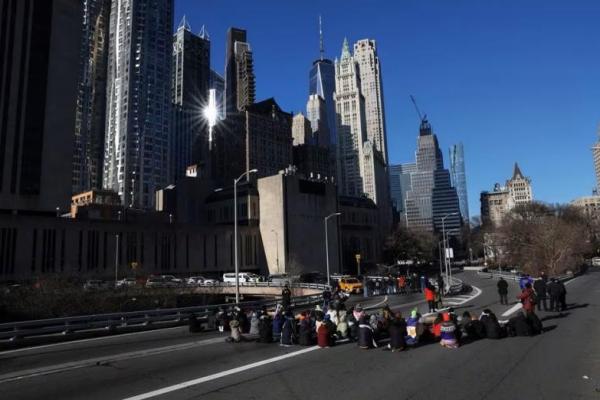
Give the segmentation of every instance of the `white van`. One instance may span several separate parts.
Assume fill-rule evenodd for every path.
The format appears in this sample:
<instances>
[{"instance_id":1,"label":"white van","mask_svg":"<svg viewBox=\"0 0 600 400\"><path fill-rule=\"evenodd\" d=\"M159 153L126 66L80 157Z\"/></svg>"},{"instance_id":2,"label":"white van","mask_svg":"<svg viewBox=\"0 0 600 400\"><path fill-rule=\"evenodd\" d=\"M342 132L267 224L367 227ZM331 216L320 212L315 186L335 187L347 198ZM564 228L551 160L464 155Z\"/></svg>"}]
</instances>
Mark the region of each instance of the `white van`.
<instances>
[{"instance_id":1,"label":"white van","mask_svg":"<svg viewBox=\"0 0 600 400\"><path fill-rule=\"evenodd\" d=\"M258 275L251 273L241 272L238 274L239 278L239 282L242 283L254 282L258 282L260 277ZM227 282L234 283L236 282L235 273L226 273L224 274L223 275L223 282Z\"/></svg>"}]
</instances>

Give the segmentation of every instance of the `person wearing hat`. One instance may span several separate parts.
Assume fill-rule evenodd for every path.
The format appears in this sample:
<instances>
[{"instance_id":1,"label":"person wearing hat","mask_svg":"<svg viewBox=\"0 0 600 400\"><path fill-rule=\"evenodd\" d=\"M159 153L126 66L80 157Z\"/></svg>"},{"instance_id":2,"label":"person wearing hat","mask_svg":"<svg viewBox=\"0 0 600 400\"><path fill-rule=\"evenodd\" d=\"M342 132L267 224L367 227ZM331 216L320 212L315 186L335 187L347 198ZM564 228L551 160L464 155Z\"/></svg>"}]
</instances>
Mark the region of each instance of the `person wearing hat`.
<instances>
[{"instance_id":1,"label":"person wearing hat","mask_svg":"<svg viewBox=\"0 0 600 400\"><path fill-rule=\"evenodd\" d=\"M296 322L291 311L288 310L285 314L282 326L280 345L287 347L292 345L296 343Z\"/></svg>"},{"instance_id":2,"label":"person wearing hat","mask_svg":"<svg viewBox=\"0 0 600 400\"><path fill-rule=\"evenodd\" d=\"M331 344L331 334L328 323L329 317L327 314L322 322L318 325L317 330L317 345L322 348L329 347Z\"/></svg>"},{"instance_id":3,"label":"person wearing hat","mask_svg":"<svg viewBox=\"0 0 600 400\"><path fill-rule=\"evenodd\" d=\"M310 321L307 317L305 312L300 314L299 321L299 344L302 346L309 346L313 344L313 335L311 329Z\"/></svg>"},{"instance_id":4,"label":"person wearing hat","mask_svg":"<svg viewBox=\"0 0 600 400\"><path fill-rule=\"evenodd\" d=\"M291 291L289 288L288 284L285 284L284 288L283 288L281 296L282 296L282 306L284 310L288 309L291 303Z\"/></svg>"},{"instance_id":5,"label":"person wearing hat","mask_svg":"<svg viewBox=\"0 0 600 400\"><path fill-rule=\"evenodd\" d=\"M457 338L456 332L457 328L451 317L449 313L446 312L442 314L443 321L440 328L441 334L441 338L440 342L441 346L448 348L458 348L459 344Z\"/></svg>"}]
</instances>

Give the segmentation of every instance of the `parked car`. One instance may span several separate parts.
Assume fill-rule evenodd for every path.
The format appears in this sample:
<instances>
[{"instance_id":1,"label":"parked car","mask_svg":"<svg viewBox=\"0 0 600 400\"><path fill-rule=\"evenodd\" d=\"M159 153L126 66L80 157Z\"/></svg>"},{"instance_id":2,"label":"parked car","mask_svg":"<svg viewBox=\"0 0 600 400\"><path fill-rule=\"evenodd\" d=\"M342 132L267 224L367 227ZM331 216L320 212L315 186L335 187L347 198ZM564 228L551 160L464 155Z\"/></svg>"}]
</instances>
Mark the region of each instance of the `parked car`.
<instances>
[{"instance_id":1,"label":"parked car","mask_svg":"<svg viewBox=\"0 0 600 400\"><path fill-rule=\"evenodd\" d=\"M260 280L260 276L252 273L242 272L238 273L239 278L238 279L240 283L259 282ZM226 273L224 274L223 275L223 282L235 283L236 281L236 277L235 273Z\"/></svg>"},{"instance_id":2,"label":"parked car","mask_svg":"<svg viewBox=\"0 0 600 400\"><path fill-rule=\"evenodd\" d=\"M279 284L283 285L288 284L288 285L292 283L293 279L289 276L286 274L273 274L268 276L268 281L275 284Z\"/></svg>"},{"instance_id":3,"label":"parked car","mask_svg":"<svg viewBox=\"0 0 600 400\"><path fill-rule=\"evenodd\" d=\"M135 287L137 284L137 282L135 278L123 278L125 279L118 280L116 283L115 287L118 288L122 288Z\"/></svg>"},{"instance_id":4,"label":"parked car","mask_svg":"<svg viewBox=\"0 0 600 400\"><path fill-rule=\"evenodd\" d=\"M152 276L147 279L145 287L150 288L172 288L180 286L180 283L174 281L167 276L156 276Z\"/></svg>"},{"instance_id":5,"label":"parked car","mask_svg":"<svg viewBox=\"0 0 600 400\"><path fill-rule=\"evenodd\" d=\"M108 285L105 281L99 280L89 279L91 280L88 280L84 283L83 288L85 290L98 290L105 289L109 286Z\"/></svg>"},{"instance_id":6,"label":"parked car","mask_svg":"<svg viewBox=\"0 0 600 400\"><path fill-rule=\"evenodd\" d=\"M183 282L184 281L180 278L178 278L173 275L161 275L161 277L167 281L170 281L175 283L182 284Z\"/></svg>"},{"instance_id":7,"label":"parked car","mask_svg":"<svg viewBox=\"0 0 600 400\"><path fill-rule=\"evenodd\" d=\"M218 280L214 279L206 278L202 276L194 276L187 279L186 282L188 286L199 286L210 285L214 285L218 283Z\"/></svg>"}]
</instances>

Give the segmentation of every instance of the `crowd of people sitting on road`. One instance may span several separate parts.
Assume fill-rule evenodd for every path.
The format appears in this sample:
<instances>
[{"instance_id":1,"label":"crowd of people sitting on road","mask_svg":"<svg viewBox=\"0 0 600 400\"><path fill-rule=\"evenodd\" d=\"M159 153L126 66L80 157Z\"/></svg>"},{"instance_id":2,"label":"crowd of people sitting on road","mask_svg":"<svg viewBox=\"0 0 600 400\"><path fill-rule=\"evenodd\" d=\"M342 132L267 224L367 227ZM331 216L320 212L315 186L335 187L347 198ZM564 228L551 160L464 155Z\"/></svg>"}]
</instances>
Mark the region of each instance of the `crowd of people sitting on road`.
<instances>
[{"instance_id":1,"label":"crowd of people sitting on road","mask_svg":"<svg viewBox=\"0 0 600 400\"><path fill-rule=\"evenodd\" d=\"M222 309L209 321L221 331L229 333L228 341L235 342L253 340L263 343L279 343L282 347L291 345L329 347L341 342L356 342L360 349L382 348L398 351L428 343L437 342L445 348L456 348L465 343L485 338L492 339L500 339L509 336L529 336L541 333L543 329L541 321L534 312L537 299L531 283L526 282L517 299L521 300L523 310L507 321L500 322L496 316L490 309L486 309L479 315L466 311L459 317L452 308L440 309L436 288L427 282L424 288L425 296L430 312L424 315L420 315L417 308L413 309L406 319L400 312L395 312L387 305L380 309L365 309L359 304L347 309L344 296L326 291L323 296L324 302L313 309L297 312L290 307L291 293L287 287L283 290L281 303L271 313L264 307L257 310L244 311L237 306L227 311Z\"/></svg>"}]
</instances>

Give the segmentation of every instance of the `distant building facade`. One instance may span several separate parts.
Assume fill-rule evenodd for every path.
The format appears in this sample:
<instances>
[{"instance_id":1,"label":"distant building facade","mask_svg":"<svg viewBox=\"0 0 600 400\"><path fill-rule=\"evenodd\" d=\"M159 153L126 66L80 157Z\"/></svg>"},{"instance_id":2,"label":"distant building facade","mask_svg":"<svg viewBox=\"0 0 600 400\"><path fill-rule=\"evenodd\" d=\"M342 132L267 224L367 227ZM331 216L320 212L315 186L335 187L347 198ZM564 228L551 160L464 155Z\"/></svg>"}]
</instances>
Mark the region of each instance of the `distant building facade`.
<instances>
[{"instance_id":1,"label":"distant building facade","mask_svg":"<svg viewBox=\"0 0 600 400\"><path fill-rule=\"evenodd\" d=\"M83 16L81 2L77 0L40 1L34 0L13 0L0 2L0 13L2 20L0 26L0 209L55 213L56 207L63 211L68 210L72 189L73 159L75 119L78 94L78 78L80 74L80 52Z\"/></svg>"},{"instance_id":2,"label":"distant building facade","mask_svg":"<svg viewBox=\"0 0 600 400\"><path fill-rule=\"evenodd\" d=\"M109 48L107 120L103 178L103 187L115 191L120 195L124 205L137 208L152 208L154 203L154 192L168 183L170 166L168 160L172 110L171 80L173 16L174 0L114 0L111 7Z\"/></svg>"},{"instance_id":3,"label":"distant building facade","mask_svg":"<svg viewBox=\"0 0 600 400\"><path fill-rule=\"evenodd\" d=\"M223 119L225 116L225 81L223 77L215 71L211 69L210 74L210 81L209 88L215 90L215 94L217 107L217 115L218 119Z\"/></svg>"},{"instance_id":4,"label":"distant building facade","mask_svg":"<svg viewBox=\"0 0 600 400\"><path fill-rule=\"evenodd\" d=\"M82 4L83 8L83 20L80 53L80 65L77 104L75 124L75 143L73 157L73 184L72 193L78 193L91 189L98 189L102 187L102 174L103 166L106 112L106 96L110 8L111 4L110 0L84 0Z\"/></svg>"},{"instance_id":5,"label":"distant building facade","mask_svg":"<svg viewBox=\"0 0 600 400\"><path fill-rule=\"evenodd\" d=\"M461 215L464 223L469 224L468 196L467 191L467 185L464 156L464 148L462 142L450 147L450 173L452 186L456 189L459 201Z\"/></svg>"},{"instance_id":6,"label":"distant building facade","mask_svg":"<svg viewBox=\"0 0 600 400\"><path fill-rule=\"evenodd\" d=\"M591 196L584 196L576 199L571 202L571 205L580 209L584 214L588 218L592 219L596 219L600 217L600 195L593 195Z\"/></svg>"},{"instance_id":7,"label":"distant building facade","mask_svg":"<svg viewBox=\"0 0 600 400\"><path fill-rule=\"evenodd\" d=\"M490 192L486 191L482 192L480 197L481 207L481 219L483 224L497 227L501 225L504 218L511 210L517 206L531 203L533 200L531 185L531 180L523 175L517 163L515 163L512 178L506 181L505 187L496 182L494 189Z\"/></svg>"},{"instance_id":8,"label":"distant building facade","mask_svg":"<svg viewBox=\"0 0 600 400\"><path fill-rule=\"evenodd\" d=\"M532 202L533 198L530 178L524 176L521 171L517 163L515 163L513 175L511 179L506 182L506 186L508 189L513 200L515 205L527 204Z\"/></svg>"}]
</instances>

